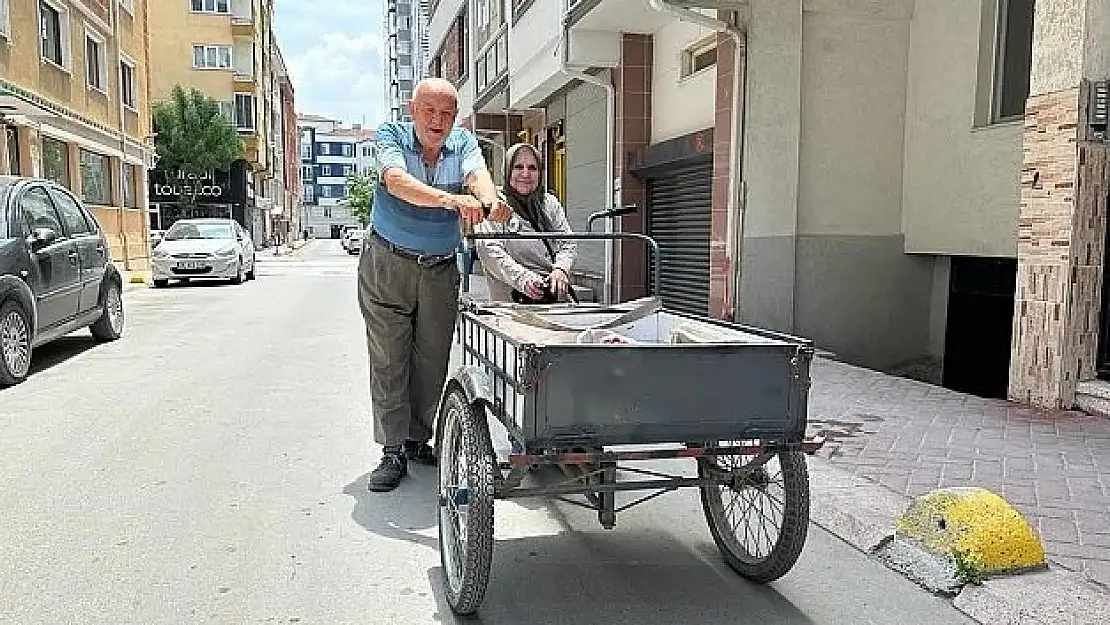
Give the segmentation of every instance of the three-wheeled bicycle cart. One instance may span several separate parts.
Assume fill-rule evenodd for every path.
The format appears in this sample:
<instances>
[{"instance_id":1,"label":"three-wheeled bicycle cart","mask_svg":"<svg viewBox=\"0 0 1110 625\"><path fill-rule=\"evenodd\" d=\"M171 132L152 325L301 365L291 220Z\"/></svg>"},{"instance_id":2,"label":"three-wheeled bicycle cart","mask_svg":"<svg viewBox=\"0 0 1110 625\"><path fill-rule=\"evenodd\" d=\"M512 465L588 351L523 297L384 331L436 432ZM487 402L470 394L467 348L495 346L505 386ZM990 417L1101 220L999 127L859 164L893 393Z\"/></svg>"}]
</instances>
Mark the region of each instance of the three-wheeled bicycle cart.
<instances>
[{"instance_id":1,"label":"three-wheeled bicycle cart","mask_svg":"<svg viewBox=\"0 0 1110 625\"><path fill-rule=\"evenodd\" d=\"M594 510L603 528L614 528L617 513L681 487L697 487L712 537L730 567L753 582L768 583L792 569L806 541L809 512L809 486L805 455L821 447L821 440L806 438L809 371L814 351L811 341L761 329L666 310L655 296L615 305L587 303L525 306L511 303L477 302L464 295L456 325L463 361L446 383L437 418L439 540L446 598L454 612L465 615L479 610L488 585L494 545L494 502L498 499L552 497ZM655 293L659 293L660 256L656 242L643 234L583 233L471 234L467 238L638 239L648 244L653 256ZM628 463L649 460L683 458L696 461L697 477L672 475ZM541 465L559 465L568 479L544 486L529 485L528 473ZM494 449L489 424L491 417L505 426L511 448L505 460ZM653 491L618 508L616 492Z\"/></svg>"}]
</instances>

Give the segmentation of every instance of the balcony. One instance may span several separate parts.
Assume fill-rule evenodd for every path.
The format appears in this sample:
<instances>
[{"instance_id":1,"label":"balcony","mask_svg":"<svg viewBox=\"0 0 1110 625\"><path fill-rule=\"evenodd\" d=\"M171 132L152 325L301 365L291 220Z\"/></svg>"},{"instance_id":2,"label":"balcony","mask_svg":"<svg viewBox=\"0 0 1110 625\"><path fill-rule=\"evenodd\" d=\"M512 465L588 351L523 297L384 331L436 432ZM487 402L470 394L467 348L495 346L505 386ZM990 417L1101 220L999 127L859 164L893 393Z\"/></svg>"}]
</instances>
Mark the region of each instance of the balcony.
<instances>
[{"instance_id":1,"label":"balcony","mask_svg":"<svg viewBox=\"0 0 1110 625\"><path fill-rule=\"evenodd\" d=\"M673 16L652 9L648 0L580 0L573 2L569 14L571 27L589 30L644 34L651 34L676 20ZM677 8L691 8L705 12L709 16L716 17L715 10L741 10L749 0L669 0L669 3Z\"/></svg>"},{"instance_id":2,"label":"balcony","mask_svg":"<svg viewBox=\"0 0 1110 625\"><path fill-rule=\"evenodd\" d=\"M534 2L519 18L512 29L508 44L513 53L509 56L508 71L511 76L509 108L520 109L535 106L571 80L561 71L561 57L562 15L561 2ZM595 0L579 0L570 16L580 22L570 30L569 60L573 66L614 67L619 63L621 32L634 32L629 30L603 29L582 26L582 20L590 16L593 11L605 10L621 16L625 24L635 24L646 19L643 15L625 14L635 10L643 13L648 0L608 0L600 4ZM615 12L612 6L624 6ZM659 26L666 23L660 18ZM655 12L647 9L654 16Z\"/></svg>"},{"instance_id":3,"label":"balcony","mask_svg":"<svg viewBox=\"0 0 1110 625\"><path fill-rule=\"evenodd\" d=\"M231 20L232 28L232 33L234 36L247 37L254 37L256 33L256 26L253 18L247 17L233 16Z\"/></svg>"}]
</instances>

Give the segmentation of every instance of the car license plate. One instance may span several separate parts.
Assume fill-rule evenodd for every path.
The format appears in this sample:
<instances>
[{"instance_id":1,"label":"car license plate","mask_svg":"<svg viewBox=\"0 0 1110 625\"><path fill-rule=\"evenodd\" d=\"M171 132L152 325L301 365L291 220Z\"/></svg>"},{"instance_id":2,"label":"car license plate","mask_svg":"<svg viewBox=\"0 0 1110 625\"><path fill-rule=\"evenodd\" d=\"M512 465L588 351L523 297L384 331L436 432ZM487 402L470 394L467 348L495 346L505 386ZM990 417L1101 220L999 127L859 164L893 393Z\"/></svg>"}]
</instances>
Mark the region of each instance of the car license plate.
<instances>
[{"instance_id":1,"label":"car license plate","mask_svg":"<svg viewBox=\"0 0 1110 625\"><path fill-rule=\"evenodd\" d=\"M181 261L177 263L177 269L198 269L203 265L198 261Z\"/></svg>"}]
</instances>

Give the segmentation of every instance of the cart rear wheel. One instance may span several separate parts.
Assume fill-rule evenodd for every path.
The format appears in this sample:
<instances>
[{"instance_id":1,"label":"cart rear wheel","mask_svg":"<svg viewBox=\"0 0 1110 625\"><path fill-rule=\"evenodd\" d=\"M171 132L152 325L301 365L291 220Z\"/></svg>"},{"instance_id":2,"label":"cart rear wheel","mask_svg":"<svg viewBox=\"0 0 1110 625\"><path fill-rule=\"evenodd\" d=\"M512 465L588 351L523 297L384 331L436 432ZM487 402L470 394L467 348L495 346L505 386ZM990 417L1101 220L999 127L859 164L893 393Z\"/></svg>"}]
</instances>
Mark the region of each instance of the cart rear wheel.
<instances>
[{"instance_id":1,"label":"cart rear wheel","mask_svg":"<svg viewBox=\"0 0 1110 625\"><path fill-rule=\"evenodd\" d=\"M492 559L494 535L494 481L496 460L484 412L473 408L468 402L464 392L456 387L449 390L444 399L439 419L442 428L439 443L439 543L447 601L454 612L461 615L473 614L482 603L488 584Z\"/></svg>"},{"instance_id":2,"label":"cart rear wheel","mask_svg":"<svg viewBox=\"0 0 1110 625\"><path fill-rule=\"evenodd\" d=\"M701 499L711 534L730 567L746 578L758 583L768 583L785 575L795 564L803 549L807 536L809 513L809 481L804 453L783 451L774 455L761 467L755 469L736 484L719 484L701 488ZM699 476L704 477L712 470L733 471L753 462L754 456L718 456L698 459Z\"/></svg>"}]
</instances>

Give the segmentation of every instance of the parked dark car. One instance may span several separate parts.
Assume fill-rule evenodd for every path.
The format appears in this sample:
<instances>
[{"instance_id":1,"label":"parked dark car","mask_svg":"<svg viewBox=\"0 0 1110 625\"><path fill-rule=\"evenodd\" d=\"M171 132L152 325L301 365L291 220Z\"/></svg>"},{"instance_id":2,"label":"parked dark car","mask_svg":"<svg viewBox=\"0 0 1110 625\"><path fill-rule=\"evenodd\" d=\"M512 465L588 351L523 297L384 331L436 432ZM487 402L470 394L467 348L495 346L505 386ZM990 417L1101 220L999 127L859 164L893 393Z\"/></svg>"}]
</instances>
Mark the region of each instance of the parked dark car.
<instances>
[{"instance_id":1,"label":"parked dark car","mask_svg":"<svg viewBox=\"0 0 1110 625\"><path fill-rule=\"evenodd\" d=\"M0 388L22 382L29 373L33 349L87 326L97 341L111 341L120 338L123 330L122 278L111 259L107 240L100 225L90 211L67 189L51 181L24 177L0 176Z\"/></svg>"}]
</instances>

